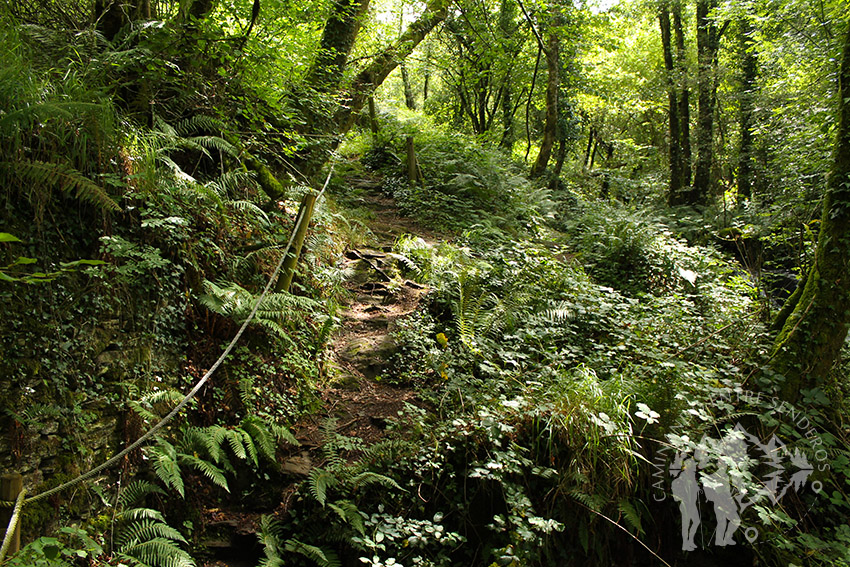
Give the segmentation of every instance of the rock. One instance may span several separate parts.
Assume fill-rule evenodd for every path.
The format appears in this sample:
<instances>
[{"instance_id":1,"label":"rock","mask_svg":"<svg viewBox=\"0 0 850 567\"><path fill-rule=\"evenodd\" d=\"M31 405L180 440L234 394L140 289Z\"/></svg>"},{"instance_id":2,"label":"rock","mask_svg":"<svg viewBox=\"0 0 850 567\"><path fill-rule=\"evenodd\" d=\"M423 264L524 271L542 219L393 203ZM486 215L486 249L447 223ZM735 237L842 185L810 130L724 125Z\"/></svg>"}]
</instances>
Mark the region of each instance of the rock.
<instances>
[{"instance_id":1,"label":"rock","mask_svg":"<svg viewBox=\"0 0 850 567\"><path fill-rule=\"evenodd\" d=\"M283 462L282 469L284 472L288 472L292 474L307 476L312 468L312 462L307 452L302 452L301 454L287 459Z\"/></svg>"},{"instance_id":2,"label":"rock","mask_svg":"<svg viewBox=\"0 0 850 567\"><path fill-rule=\"evenodd\" d=\"M397 351L397 346L391 336L383 334L355 338L348 344L342 354L342 359L350 363L366 377L373 378L379 375L387 366L390 358Z\"/></svg>"}]
</instances>

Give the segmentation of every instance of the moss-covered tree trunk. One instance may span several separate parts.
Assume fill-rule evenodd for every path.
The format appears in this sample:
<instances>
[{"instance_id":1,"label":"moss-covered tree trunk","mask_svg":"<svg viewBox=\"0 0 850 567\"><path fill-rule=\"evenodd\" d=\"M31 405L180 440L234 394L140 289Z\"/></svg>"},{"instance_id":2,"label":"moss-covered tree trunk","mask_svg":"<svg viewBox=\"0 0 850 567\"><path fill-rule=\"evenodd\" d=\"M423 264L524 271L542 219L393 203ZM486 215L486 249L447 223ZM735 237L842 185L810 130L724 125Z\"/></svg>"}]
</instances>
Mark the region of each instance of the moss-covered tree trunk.
<instances>
[{"instance_id":1,"label":"moss-covered tree trunk","mask_svg":"<svg viewBox=\"0 0 850 567\"><path fill-rule=\"evenodd\" d=\"M814 264L794 310L787 319L775 342L770 364L773 370L784 378L780 385L781 398L790 401L797 400L802 389L828 387L831 370L839 356L850 325L850 26L847 28L839 79L839 120L834 150L832 170L829 175L824 199L821 225Z\"/></svg>"},{"instance_id":2,"label":"moss-covered tree trunk","mask_svg":"<svg viewBox=\"0 0 850 567\"><path fill-rule=\"evenodd\" d=\"M315 59L308 72L305 82L318 91L334 93L338 88L342 79L349 55L354 45L360 30L364 14L368 11L369 0L334 0L331 13L324 28L318 51Z\"/></svg>"},{"instance_id":3,"label":"moss-covered tree trunk","mask_svg":"<svg viewBox=\"0 0 850 567\"><path fill-rule=\"evenodd\" d=\"M546 97L546 116L544 126L543 137L538 155L530 173L531 178L542 175L548 164L557 138L558 122L558 104L560 80L559 76L560 66L559 48L560 44L557 30L553 29L549 35L545 52L548 73Z\"/></svg>"},{"instance_id":4,"label":"moss-covered tree trunk","mask_svg":"<svg viewBox=\"0 0 850 567\"><path fill-rule=\"evenodd\" d=\"M420 18L410 24L406 30L394 44L384 49L365 67L356 75L348 88L345 103L335 115L334 121L338 134L344 134L353 126L357 115L364 107L376 88L381 85L388 75L410 54L435 26L444 21L448 13L449 0L430 0Z\"/></svg>"}]
</instances>

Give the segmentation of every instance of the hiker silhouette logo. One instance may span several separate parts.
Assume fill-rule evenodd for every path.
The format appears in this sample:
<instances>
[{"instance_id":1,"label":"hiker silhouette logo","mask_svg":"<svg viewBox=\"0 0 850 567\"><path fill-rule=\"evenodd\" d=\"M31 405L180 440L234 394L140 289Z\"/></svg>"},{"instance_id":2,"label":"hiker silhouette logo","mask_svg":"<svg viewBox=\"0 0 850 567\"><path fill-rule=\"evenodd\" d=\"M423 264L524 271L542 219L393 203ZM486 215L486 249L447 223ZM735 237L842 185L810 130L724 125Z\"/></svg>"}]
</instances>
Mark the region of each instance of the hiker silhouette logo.
<instances>
[{"instance_id":1,"label":"hiker silhouette logo","mask_svg":"<svg viewBox=\"0 0 850 567\"><path fill-rule=\"evenodd\" d=\"M747 432L740 423L717 439L706 436L688 449L676 452L669 470L672 496L678 501L681 517L682 549L690 552L698 547L695 541L699 527L704 521L709 507L713 512L716 523L713 543L718 546L736 545L734 537L742 525L742 513L756 502L776 504L791 490L802 491L814 470L806 455L797 450L792 452L774 435L765 442ZM743 535L751 543L758 537L758 529L752 525L744 528ZM816 481L812 488L818 493L820 483Z\"/></svg>"}]
</instances>

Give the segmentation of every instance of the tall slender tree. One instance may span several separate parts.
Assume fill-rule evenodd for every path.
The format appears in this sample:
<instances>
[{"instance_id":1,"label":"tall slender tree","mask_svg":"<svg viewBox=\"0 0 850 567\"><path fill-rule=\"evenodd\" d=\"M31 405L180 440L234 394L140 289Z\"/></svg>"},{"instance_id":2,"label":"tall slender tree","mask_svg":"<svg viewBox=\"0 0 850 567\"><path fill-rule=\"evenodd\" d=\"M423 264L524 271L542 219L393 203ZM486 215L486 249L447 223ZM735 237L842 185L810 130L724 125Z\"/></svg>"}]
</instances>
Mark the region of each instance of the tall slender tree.
<instances>
[{"instance_id":1,"label":"tall slender tree","mask_svg":"<svg viewBox=\"0 0 850 567\"><path fill-rule=\"evenodd\" d=\"M682 0L674 0L671 6L671 10L673 18L673 27L676 44L676 82L680 91L678 104L679 108L678 116L680 123L679 136L679 143L681 148L680 161L682 186L691 186L691 154L690 131L690 95L688 65L685 42L684 28L682 14Z\"/></svg>"},{"instance_id":2,"label":"tall slender tree","mask_svg":"<svg viewBox=\"0 0 850 567\"><path fill-rule=\"evenodd\" d=\"M752 25L748 15L744 15L738 19L738 31L741 72L739 102L739 119L740 141L738 157L738 171L737 180L738 196L746 198L751 197L753 181L753 155L754 149L753 134L755 107L754 100L756 95L758 72L758 64Z\"/></svg>"},{"instance_id":3,"label":"tall slender tree","mask_svg":"<svg viewBox=\"0 0 850 567\"><path fill-rule=\"evenodd\" d=\"M660 3L658 16L661 35L662 50L667 80L668 102L668 118L669 138L668 153L669 169L668 204L673 206L685 203L683 192L685 187L683 158L680 107L673 54L670 12L670 5L666 0Z\"/></svg>"},{"instance_id":4,"label":"tall slender tree","mask_svg":"<svg viewBox=\"0 0 850 567\"><path fill-rule=\"evenodd\" d=\"M688 204L697 204L705 201L710 191L712 181L711 172L713 161L714 137L714 121L716 94L716 84L715 75L717 54L719 43L719 34L715 22L710 16L711 12L717 5L717 0L697 0L696 7L697 26L698 84L698 114L696 139L697 145L697 156L692 189L689 193L687 200Z\"/></svg>"}]
</instances>

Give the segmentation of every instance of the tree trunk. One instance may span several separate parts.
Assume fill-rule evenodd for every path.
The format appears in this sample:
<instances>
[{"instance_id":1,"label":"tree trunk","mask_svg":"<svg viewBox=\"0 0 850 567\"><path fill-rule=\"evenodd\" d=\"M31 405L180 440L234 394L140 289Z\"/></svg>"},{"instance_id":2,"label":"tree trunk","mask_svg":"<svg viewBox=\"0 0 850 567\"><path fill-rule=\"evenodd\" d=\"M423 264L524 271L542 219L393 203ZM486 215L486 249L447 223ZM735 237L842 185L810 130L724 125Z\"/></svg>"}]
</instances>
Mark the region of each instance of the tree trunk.
<instances>
[{"instance_id":1,"label":"tree trunk","mask_svg":"<svg viewBox=\"0 0 850 567\"><path fill-rule=\"evenodd\" d=\"M662 4L659 14L659 21L661 34L663 57L667 76L669 124L669 170L670 174L667 199L670 206L684 204L681 137L681 125L679 113L680 108L678 101L671 41L671 30L669 9L666 4Z\"/></svg>"},{"instance_id":2,"label":"tree trunk","mask_svg":"<svg viewBox=\"0 0 850 567\"><path fill-rule=\"evenodd\" d=\"M711 171L713 159L713 128L715 97L715 83L714 76L715 62L718 45L718 35L716 25L707 17L716 4L716 0L697 0L697 39L698 61L698 101L697 158L692 190L688 199L689 205L705 202L711 187Z\"/></svg>"},{"instance_id":3,"label":"tree trunk","mask_svg":"<svg viewBox=\"0 0 850 567\"><path fill-rule=\"evenodd\" d=\"M408 72L405 64L401 61L400 68L402 79L404 92L406 107L411 110L416 110L415 96L411 84Z\"/></svg>"},{"instance_id":4,"label":"tree trunk","mask_svg":"<svg viewBox=\"0 0 850 567\"><path fill-rule=\"evenodd\" d=\"M430 0L420 18L409 25L407 29L395 43L382 51L364 68L357 74L347 92L347 100L334 117L338 134L344 134L353 126L357 115L363 108L368 99L400 62L406 58L435 26L445 20L448 12L449 0Z\"/></svg>"},{"instance_id":5,"label":"tree trunk","mask_svg":"<svg viewBox=\"0 0 850 567\"><path fill-rule=\"evenodd\" d=\"M560 60L559 55L559 39L555 30L549 33L547 48L545 52L548 73L546 97L546 116L542 141L539 153L530 173L530 177L538 177L544 172L547 166L557 137L558 121L558 101Z\"/></svg>"},{"instance_id":6,"label":"tree trunk","mask_svg":"<svg viewBox=\"0 0 850 567\"><path fill-rule=\"evenodd\" d=\"M681 91L678 103L680 126L679 134L680 154L680 174L682 186L689 186L691 182L691 164L690 123L690 107L687 60L681 11L681 4L680 0L675 0L672 6L673 26L676 43L676 70L677 74L676 81Z\"/></svg>"},{"instance_id":7,"label":"tree trunk","mask_svg":"<svg viewBox=\"0 0 850 567\"><path fill-rule=\"evenodd\" d=\"M741 90L739 98L740 112L739 121L740 141L737 184L739 197L750 198L752 194L753 152L754 102L758 71L756 55L754 51L754 41L752 37L752 26L750 20L745 16L739 20L739 36L741 56Z\"/></svg>"},{"instance_id":8,"label":"tree trunk","mask_svg":"<svg viewBox=\"0 0 850 567\"><path fill-rule=\"evenodd\" d=\"M839 357L850 325L850 25L844 43L839 80L839 119L833 155L833 164L828 179L824 197L822 217L814 265L810 269L805 286L794 310L786 321L774 344L770 365L773 371L785 379L779 383L782 399L793 402L799 398L801 390L829 386L830 371Z\"/></svg>"},{"instance_id":9,"label":"tree trunk","mask_svg":"<svg viewBox=\"0 0 850 567\"><path fill-rule=\"evenodd\" d=\"M369 6L369 0L335 0L323 32L317 55L305 79L306 84L322 92L333 93L338 90L349 56L361 27L361 21Z\"/></svg>"},{"instance_id":10,"label":"tree trunk","mask_svg":"<svg viewBox=\"0 0 850 567\"><path fill-rule=\"evenodd\" d=\"M431 71L431 45L430 41L426 42L425 49L425 62L423 86L423 107L429 96L429 87Z\"/></svg>"},{"instance_id":11,"label":"tree trunk","mask_svg":"<svg viewBox=\"0 0 850 567\"><path fill-rule=\"evenodd\" d=\"M505 76L501 104L503 132L499 146L507 150L512 149L515 140L514 123L514 110L512 76L510 68ZM506 45L511 44L511 39L515 32L515 24L517 13L517 5L515 0L502 0L500 4L499 21L500 33ZM508 55L514 57L514 49L508 49Z\"/></svg>"},{"instance_id":12,"label":"tree trunk","mask_svg":"<svg viewBox=\"0 0 850 567\"><path fill-rule=\"evenodd\" d=\"M549 185L549 189L554 191L558 189L560 177L566 157L568 144L566 137L562 136L559 142L555 165Z\"/></svg>"}]
</instances>

